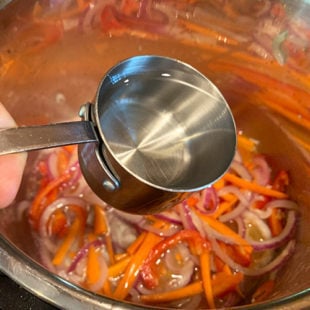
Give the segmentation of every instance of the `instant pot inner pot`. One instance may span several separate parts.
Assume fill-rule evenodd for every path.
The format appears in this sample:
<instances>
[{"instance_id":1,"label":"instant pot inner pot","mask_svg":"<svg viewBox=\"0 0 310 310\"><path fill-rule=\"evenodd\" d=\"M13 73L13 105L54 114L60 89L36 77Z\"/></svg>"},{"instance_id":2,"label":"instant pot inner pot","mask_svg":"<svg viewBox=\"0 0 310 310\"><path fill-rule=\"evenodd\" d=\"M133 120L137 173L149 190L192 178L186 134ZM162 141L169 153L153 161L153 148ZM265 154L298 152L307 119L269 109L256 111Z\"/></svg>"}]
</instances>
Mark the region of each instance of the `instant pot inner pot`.
<instances>
[{"instance_id":1,"label":"instant pot inner pot","mask_svg":"<svg viewBox=\"0 0 310 310\"><path fill-rule=\"evenodd\" d=\"M120 60L139 54L158 54L180 59L191 64L212 80L217 74L204 70L205 50L179 43L166 38L150 40L132 36L104 38L94 43L91 33L83 36L83 45L77 35L69 38L61 43L50 46L35 57L31 54L22 55L0 83L0 99L20 125L27 125L62 121L74 118L80 106L84 103L92 100L100 80L106 71ZM300 211L297 230L297 242L295 253L277 275L276 288L269 300L277 303L281 298L290 303L305 295L310 286L310 241L309 226L310 220L309 159L290 138L285 126L281 125L281 119L267 109L252 105L246 100L241 100L224 87L225 79L222 79L222 85L218 85L233 111L237 127L242 130L249 136L260 141L259 151L267 155L274 167L289 170L291 178L289 194L300 206ZM41 297L62 306L94 304L99 309L100 303L117 304L119 308L133 307L128 304L116 302L85 291L54 276L43 268L40 256L40 244L32 234L27 218L22 211L23 204L15 204L0 211L0 221L1 243L0 256L5 262L6 272L13 278ZM25 10L26 2L20 1L8 6L0 15L0 43L15 47L11 52L19 53L18 42L7 43L14 37L14 28L10 28L10 22L17 17L16 13ZM23 182L16 201L20 201L25 194L31 192L28 177L37 154L33 152L29 156ZM21 277L22 269L27 277ZM32 271L34 279L29 275Z\"/></svg>"}]
</instances>

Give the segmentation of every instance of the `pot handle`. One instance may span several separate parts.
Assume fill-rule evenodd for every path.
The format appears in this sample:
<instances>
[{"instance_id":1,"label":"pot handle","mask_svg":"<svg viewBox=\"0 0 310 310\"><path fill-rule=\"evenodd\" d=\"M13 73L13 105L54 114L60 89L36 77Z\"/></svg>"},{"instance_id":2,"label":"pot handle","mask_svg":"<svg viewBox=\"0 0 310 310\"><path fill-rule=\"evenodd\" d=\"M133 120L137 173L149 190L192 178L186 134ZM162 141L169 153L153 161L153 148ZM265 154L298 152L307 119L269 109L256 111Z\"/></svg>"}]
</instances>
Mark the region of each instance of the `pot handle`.
<instances>
[{"instance_id":1,"label":"pot handle","mask_svg":"<svg viewBox=\"0 0 310 310\"><path fill-rule=\"evenodd\" d=\"M0 155L10 154L55 147L60 146L93 142L98 142L97 136L92 121L75 121L73 122L67 122L36 126L21 127L4 129L0 130Z\"/></svg>"}]
</instances>

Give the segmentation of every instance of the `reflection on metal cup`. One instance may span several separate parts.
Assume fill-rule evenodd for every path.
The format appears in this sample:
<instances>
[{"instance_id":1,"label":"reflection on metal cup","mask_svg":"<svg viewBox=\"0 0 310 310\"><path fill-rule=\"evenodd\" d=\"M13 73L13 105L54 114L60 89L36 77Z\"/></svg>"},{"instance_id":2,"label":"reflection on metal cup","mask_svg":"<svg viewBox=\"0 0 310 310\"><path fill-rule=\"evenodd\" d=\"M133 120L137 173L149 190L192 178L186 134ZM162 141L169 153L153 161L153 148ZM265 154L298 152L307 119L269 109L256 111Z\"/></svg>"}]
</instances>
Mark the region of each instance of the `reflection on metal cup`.
<instances>
[{"instance_id":1,"label":"reflection on metal cup","mask_svg":"<svg viewBox=\"0 0 310 310\"><path fill-rule=\"evenodd\" d=\"M94 104L89 104L90 112L84 113L84 119L94 121L99 143L89 143L79 146L80 165L87 182L99 197L113 206L126 211L145 214L159 211L183 199L191 192L201 190L214 182L227 170L234 156L236 144L236 133L234 121L228 105L214 84L192 67L175 59L155 56L138 56L126 60L111 69L102 81L97 92Z\"/></svg>"}]
</instances>

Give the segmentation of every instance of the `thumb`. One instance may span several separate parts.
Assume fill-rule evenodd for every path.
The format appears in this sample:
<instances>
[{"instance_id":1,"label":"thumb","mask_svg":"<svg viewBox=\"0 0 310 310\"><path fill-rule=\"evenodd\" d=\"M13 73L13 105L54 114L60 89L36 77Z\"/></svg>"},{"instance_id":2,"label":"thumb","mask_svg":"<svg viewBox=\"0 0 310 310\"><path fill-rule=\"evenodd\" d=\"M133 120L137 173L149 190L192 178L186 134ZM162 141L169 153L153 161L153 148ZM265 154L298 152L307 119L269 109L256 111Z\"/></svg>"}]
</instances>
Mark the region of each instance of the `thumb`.
<instances>
[{"instance_id":1,"label":"thumb","mask_svg":"<svg viewBox=\"0 0 310 310\"><path fill-rule=\"evenodd\" d=\"M27 157L27 153L19 153L21 154L16 154L0 156L0 208L5 207L12 203L16 195L20 185ZM16 123L1 103L0 104L0 129L3 128L15 127Z\"/></svg>"}]
</instances>

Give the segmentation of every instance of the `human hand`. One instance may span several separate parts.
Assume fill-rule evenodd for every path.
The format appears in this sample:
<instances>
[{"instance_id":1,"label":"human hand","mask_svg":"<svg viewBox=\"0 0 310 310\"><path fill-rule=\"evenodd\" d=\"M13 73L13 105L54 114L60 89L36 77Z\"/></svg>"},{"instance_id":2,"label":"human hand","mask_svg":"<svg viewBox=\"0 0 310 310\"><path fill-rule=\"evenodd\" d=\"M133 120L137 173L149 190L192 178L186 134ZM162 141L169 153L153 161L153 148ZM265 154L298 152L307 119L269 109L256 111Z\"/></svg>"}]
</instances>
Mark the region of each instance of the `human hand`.
<instances>
[{"instance_id":1,"label":"human hand","mask_svg":"<svg viewBox=\"0 0 310 310\"><path fill-rule=\"evenodd\" d=\"M9 205L14 199L16 195L20 185L27 157L27 153L19 153L21 154L16 154L0 156L0 208L3 208ZM15 127L16 123L1 103L0 104L0 128L4 128Z\"/></svg>"}]
</instances>

